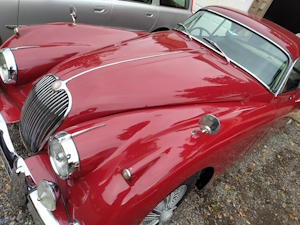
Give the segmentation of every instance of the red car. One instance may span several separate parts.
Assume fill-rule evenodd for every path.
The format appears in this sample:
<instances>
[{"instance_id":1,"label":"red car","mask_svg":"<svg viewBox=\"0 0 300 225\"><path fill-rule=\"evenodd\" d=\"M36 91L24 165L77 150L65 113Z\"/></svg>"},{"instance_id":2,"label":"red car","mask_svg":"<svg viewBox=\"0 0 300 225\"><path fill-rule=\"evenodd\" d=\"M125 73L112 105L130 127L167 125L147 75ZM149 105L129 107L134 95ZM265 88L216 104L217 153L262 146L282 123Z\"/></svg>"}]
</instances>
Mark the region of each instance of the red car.
<instances>
[{"instance_id":1,"label":"red car","mask_svg":"<svg viewBox=\"0 0 300 225\"><path fill-rule=\"evenodd\" d=\"M86 225L99 224L152 225L169 220L175 210L194 184L200 189L215 178L245 154L269 132L268 127L283 126L295 109L299 107L300 62L299 57L300 39L288 31L270 22L220 7L209 7L202 9L171 31L147 34L86 25L62 23L23 27L15 31L15 35L1 46L0 60L1 88L1 155L11 180L13 202L22 204L26 202L37 224L76 224ZM23 160L14 149L7 128L17 121L24 145L32 156Z\"/></svg>"}]
</instances>

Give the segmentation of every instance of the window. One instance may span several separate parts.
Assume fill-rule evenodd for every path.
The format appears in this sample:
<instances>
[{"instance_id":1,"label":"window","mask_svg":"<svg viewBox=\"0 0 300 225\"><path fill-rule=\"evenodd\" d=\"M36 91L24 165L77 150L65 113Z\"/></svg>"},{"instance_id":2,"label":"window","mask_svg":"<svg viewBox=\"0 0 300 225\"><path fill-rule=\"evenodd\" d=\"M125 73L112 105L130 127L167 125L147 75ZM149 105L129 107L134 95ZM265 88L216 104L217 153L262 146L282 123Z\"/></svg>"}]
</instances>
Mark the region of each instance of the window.
<instances>
[{"instance_id":1,"label":"window","mask_svg":"<svg viewBox=\"0 0 300 225\"><path fill-rule=\"evenodd\" d=\"M188 9L189 5L189 1L187 0L161 0L160 3L160 5L165 6L173 7L175 8Z\"/></svg>"},{"instance_id":2,"label":"window","mask_svg":"<svg viewBox=\"0 0 300 225\"><path fill-rule=\"evenodd\" d=\"M275 93L278 89L280 83L289 63L289 60L286 54L279 48L258 34L235 22L216 14L204 10L200 10L189 18L183 23L188 28L189 32L195 39L207 44L207 46L214 48L218 51L218 48L211 43L215 42L230 59L234 63L247 71L263 84L268 87ZM185 28L179 25L176 29L185 32Z\"/></svg>"},{"instance_id":3,"label":"window","mask_svg":"<svg viewBox=\"0 0 300 225\"><path fill-rule=\"evenodd\" d=\"M152 4L152 0L127 0L125 1L133 2L137 2L141 3Z\"/></svg>"},{"instance_id":4,"label":"window","mask_svg":"<svg viewBox=\"0 0 300 225\"><path fill-rule=\"evenodd\" d=\"M289 77L285 86L283 90L283 92L287 92L295 90L298 88L299 88L300 80L300 62L299 57L293 67L292 71L290 72Z\"/></svg>"}]
</instances>

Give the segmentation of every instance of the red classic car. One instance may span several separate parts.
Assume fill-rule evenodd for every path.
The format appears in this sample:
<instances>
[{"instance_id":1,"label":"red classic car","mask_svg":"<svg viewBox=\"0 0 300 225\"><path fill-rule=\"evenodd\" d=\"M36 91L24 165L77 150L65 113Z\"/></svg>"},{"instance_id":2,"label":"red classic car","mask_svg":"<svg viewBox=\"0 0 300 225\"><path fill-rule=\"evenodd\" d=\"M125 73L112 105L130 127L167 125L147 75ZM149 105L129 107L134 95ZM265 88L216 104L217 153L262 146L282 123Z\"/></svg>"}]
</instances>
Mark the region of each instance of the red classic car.
<instances>
[{"instance_id":1,"label":"red classic car","mask_svg":"<svg viewBox=\"0 0 300 225\"><path fill-rule=\"evenodd\" d=\"M152 225L169 220L177 206L188 193L194 183L200 190L246 153L270 132L268 128L283 126L300 103L299 85L300 79L300 39L286 30L268 21L220 7L207 7L199 11L171 31L148 34L87 25L62 23L23 27L15 30L15 34L1 46L0 59L1 88L0 99L1 105L0 128L2 132L0 136L1 156L11 181L13 202L17 204L27 204L37 224L79 224L84 225L99 224ZM32 156L24 160L14 149L7 128L17 121L24 146Z\"/></svg>"}]
</instances>

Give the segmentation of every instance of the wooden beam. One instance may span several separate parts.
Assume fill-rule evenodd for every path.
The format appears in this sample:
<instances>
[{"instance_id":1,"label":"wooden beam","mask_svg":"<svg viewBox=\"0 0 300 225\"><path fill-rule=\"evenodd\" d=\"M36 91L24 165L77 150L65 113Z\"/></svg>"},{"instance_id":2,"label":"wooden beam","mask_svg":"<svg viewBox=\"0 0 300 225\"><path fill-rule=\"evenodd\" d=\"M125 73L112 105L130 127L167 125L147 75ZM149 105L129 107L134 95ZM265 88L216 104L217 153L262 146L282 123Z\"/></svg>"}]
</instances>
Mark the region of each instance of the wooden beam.
<instances>
[{"instance_id":1,"label":"wooden beam","mask_svg":"<svg viewBox=\"0 0 300 225\"><path fill-rule=\"evenodd\" d=\"M248 12L258 16L258 17L262 18L265 14L269 8L273 1L274 0L254 0Z\"/></svg>"}]
</instances>

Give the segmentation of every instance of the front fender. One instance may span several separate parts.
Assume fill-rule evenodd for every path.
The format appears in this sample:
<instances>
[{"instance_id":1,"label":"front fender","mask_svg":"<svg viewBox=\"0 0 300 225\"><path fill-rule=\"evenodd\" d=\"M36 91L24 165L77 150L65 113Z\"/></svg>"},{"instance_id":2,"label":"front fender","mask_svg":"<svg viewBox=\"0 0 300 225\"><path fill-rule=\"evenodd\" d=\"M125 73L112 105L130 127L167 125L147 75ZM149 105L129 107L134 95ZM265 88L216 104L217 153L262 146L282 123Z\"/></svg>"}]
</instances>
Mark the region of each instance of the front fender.
<instances>
[{"instance_id":1,"label":"front fender","mask_svg":"<svg viewBox=\"0 0 300 225\"><path fill-rule=\"evenodd\" d=\"M199 105L176 107L168 107L164 109L151 109L118 114L69 128L68 132L76 134L73 138L79 152L81 163L80 178L68 182L68 212L84 224L138 224L159 202L182 182L193 174L204 168L213 167L217 176L222 172L249 149L261 134L260 130L267 124L271 123L275 116L275 112L273 106L260 103L251 106L240 103ZM193 138L191 131L198 128L198 121L202 114L213 114L219 118L221 125L220 132L212 137L204 134ZM128 182L122 176L122 171L125 167L131 171L132 177Z\"/></svg>"},{"instance_id":2,"label":"front fender","mask_svg":"<svg viewBox=\"0 0 300 225\"><path fill-rule=\"evenodd\" d=\"M46 74L46 72L58 64L76 55L86 53L95 50L130 39L134 38L144 34L123 30L119 30L103 27L99 27L90 25L78 24L75 26L69 23L55 23L51 24L18 27L18 35L14 35L1 46L3 48L10 48L13 52L17 64L18 72L18 79L17 84L20 85L25 84Z\"/></svg>"}]
</instances>

